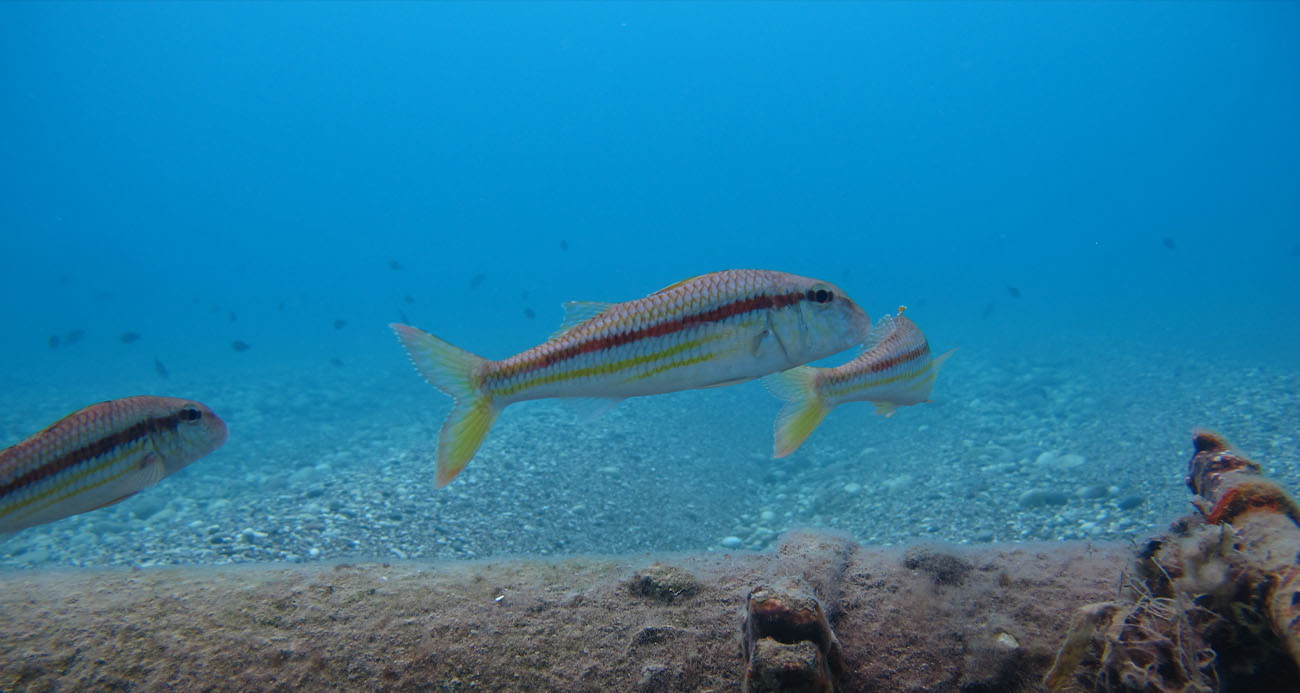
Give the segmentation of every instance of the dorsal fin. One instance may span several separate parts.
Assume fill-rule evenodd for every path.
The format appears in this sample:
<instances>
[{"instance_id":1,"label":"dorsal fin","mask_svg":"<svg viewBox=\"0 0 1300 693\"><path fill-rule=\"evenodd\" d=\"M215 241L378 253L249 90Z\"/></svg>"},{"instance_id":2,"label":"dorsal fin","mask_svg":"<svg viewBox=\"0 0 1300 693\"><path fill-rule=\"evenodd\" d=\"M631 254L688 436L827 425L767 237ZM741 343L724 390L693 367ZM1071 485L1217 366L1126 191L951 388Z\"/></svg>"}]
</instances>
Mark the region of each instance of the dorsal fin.
<instances>
[{"instance_id":1,"label":"dorsal fin","mask_svg":"<svg viewBox=\"0 0 1300 693\"><path fill-rule=\"evenodd\" d=\"M554 337L564 333L576 326L602 313L615 304L608 302L586 301L572 301L561 304L565 312L565 316L560 326L551 336Z\"/></svg>"},{"instance_id":2,"label":"dorsal fin","mask_svg":"<svg viewBox=\"0 0 1300 693\"><path fill-rule=\"evenodd\" d=\"M862 345L859 353L868 351L876 347L888 337L896 328L894 317L887 314L878 319L872 328L866 339Z\"/></svg>"},{"instance_id":3,"label":"dorsal fin","mask_svg":"<svg viewBox=\"0 0 1300 693\"><path fill-rule=\"evenodd\" d=\"M663 293L695 280L704 275L699 275L691 277L679 281L664 287L659 290L648 295L655 295Z\"/></svg>"}]
</instances>

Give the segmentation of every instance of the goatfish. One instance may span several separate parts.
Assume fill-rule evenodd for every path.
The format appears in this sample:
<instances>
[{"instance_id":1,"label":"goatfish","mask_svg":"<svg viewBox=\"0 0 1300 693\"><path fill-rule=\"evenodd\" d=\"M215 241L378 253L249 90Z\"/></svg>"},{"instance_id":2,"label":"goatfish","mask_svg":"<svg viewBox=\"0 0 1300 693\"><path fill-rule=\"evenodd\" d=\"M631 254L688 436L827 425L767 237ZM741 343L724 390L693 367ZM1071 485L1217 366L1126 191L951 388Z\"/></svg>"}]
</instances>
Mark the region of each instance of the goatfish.
<instances>
[{"instance_id":1,"label":"goatfish","mask_svg":"<svg viewBox=\"0 0 1300 693\"><path fill-rule=\"evenodd\" d=\"M613 405L624 398L727 385L746 381L848 350L867 336L871 324L868 315L838 287L831 283L781 272L761 270L727 270L686 279L640 299L620 303L572 302L564 304L567 319L549 340L509 358L493 361L470 353L412 326L391 324L420 374L430 383L456 401L439 434L436 481L440 488L451 482L472 459L503 408L516 402L546 398L597 398Z\"/></svg>"},{"instance_id":2,"label":"goatfish","mask_svg":"<svg viewBox=\"0 0 1300 693\"><path fill-rule=\"evenodd\" d=\"M0 537L26 528L115 504L154 484L219 448L227 440L228 430L224 421L205 405L192 400L152 396L136 396L99 403L70 414L44 430L0 452Z\"/></svg>"},{"instance_id":3,"label":"goatfish","mask_svg":"<svg viewBox=\"0 0 1300 693\"><path fill-rule=\"evenodd\" d=\"M951 356L955 348L933 359L926 336L913 321L903 315L905 307L900 307L897 317L885 315L878 321L864 344L862 353L848 363L832 368L798 367L766 377L762 381L771 393L788 402L779 414L775 426L774 457L781 458L793 453L811 434L833 408L846 402L867 401L876 404L877 412L887 417L893 415L898 407L927 402L940 367Z\"/></svg>"}]
</instances>

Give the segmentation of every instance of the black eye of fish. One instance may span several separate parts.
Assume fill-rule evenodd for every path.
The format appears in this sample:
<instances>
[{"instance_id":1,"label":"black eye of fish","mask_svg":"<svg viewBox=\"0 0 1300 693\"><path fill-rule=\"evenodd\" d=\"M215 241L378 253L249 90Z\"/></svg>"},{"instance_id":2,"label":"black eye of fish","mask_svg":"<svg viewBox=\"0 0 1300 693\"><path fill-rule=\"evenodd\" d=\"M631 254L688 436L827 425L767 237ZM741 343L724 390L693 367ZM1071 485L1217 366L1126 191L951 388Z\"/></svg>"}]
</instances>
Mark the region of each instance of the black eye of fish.
<instances>
[{"instance_id":1,"label":"black eye of fish","mask_svg":"<svg viewBox=\"0 0 1300 693\"><path fill-rule=\"evenodd\" d=\"M822 288L815 289L809 289L806 294L807 300L819 303L826 303L832 301L834 296L832 291Z\"/></svg>"},{"instance_id":2,"label":"black eye of fish","mask_svg":"<svg viewBox=\"0 0 1300 693\"><path fill-rule=\"evenodd\" d=\"M202 417L202 413L195 407L184 407L179 412L179 418L184 421L194 421L198 420Z\"/></svg>"}]
</instances>

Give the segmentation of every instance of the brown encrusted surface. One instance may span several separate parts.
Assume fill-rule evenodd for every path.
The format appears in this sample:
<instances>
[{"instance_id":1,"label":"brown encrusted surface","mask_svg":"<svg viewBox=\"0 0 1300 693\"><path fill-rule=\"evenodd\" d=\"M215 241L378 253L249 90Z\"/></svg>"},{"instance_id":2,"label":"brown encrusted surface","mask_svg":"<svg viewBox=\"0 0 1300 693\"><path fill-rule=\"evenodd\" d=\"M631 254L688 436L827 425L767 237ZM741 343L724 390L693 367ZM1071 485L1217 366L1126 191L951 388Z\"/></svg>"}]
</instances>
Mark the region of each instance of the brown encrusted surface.
<instances>
[{"instance_id":1,"label":"brown encrusted surface","mask_svg":"<svg viewBox=\"0 0 1300 693\"><path fill-rule=\"evenodd\" d=\"M1074 608L1112 597L1130 551L1118 545L993 545L974 550L937 546L926 551L952 554L973 567L958 586L937 581L926 570L905 568L901 550L864 548L833 535L794 532L772 553L757 554L574 558L557 562L509 561L474 563L268 566L249 568L171 568L134 571L28 572L0 574L0 690L134 689L277 690L377 689L382 690L736 690L746 670L741 645L745 597L753 587L784 575L799 575L817 591L843 647L846 690L1033 690L1049 666ZM668 601L637 593L634 576L656 563L679 568L698 580L698 590Z\"/></svg>"}]
</instances>

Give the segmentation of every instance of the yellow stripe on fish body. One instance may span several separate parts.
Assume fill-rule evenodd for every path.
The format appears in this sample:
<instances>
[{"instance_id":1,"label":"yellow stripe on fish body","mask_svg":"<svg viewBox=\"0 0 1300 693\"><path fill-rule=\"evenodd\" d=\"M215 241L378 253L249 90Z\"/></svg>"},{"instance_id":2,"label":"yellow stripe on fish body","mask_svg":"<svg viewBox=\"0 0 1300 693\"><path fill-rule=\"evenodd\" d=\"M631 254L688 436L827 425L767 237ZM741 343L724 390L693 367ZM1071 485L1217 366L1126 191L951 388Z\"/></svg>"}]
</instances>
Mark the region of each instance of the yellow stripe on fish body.
<instances>
[{"instance_id":1,"label":"yellow stripe on fish body","mask_svg":"<svg viewBox=\"0 0 1300 693\"><path fill-rule=\"evenodd\" d=\"M392 325L420 373L436 387L453 396L457 403L440 432L437 481L443 487L469 463L501 409L518 401L557 397L622 398L729 384L756 378L840 352L863 340L870 326L869 318L845 293L829 283L779 272L760 270L727 270L684 280L641 299L616 304L594 303L565 304L569 315L562 329L548 341L500 362L483 359L410 326Z\"/></svg>"},{"instance_id":2,"label":"yellow stripe on fish body","mask_svg":"<svg viewBox=\"0 0 1300 693\"><path fill-rule=\"evenodd\" d=\"M877 412L890 417L899 407L927 402L939 369L955 349L933 359L925 335L913 321L903 315L901 308L897 317L885 316L877 323L859 356L846 364L833 368L800 367L763 379L770 391L788 403L778 415L775 429L774 456L780 458L791 454L805 441L833 408L846 402L867 401L877 404Z\"/></svg>"},{"instance_id":3,"label":"yellow stripe on fish body","mask_svg":"<svg viewBox=\"0 0 1300 693\"><path fill-rule=\"evenodd\" d=\"M75 412L20 443L0 451L0 535L116 503L155 483L223 445L228 435L226 424L202 403L176 398L143 396L100 403Z\"/></svg>"}]
</instances>

